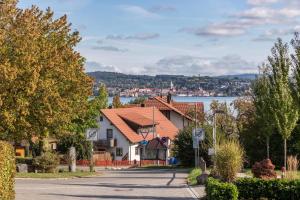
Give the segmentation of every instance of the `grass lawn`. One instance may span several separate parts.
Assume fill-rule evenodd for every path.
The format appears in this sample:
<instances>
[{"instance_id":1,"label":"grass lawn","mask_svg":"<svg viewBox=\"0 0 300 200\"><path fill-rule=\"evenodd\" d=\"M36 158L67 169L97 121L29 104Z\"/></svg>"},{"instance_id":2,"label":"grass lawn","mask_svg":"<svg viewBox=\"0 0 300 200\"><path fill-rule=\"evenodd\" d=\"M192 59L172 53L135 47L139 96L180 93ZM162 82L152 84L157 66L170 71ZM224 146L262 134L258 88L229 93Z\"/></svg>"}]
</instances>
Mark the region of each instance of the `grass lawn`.
<instances>
[{"instance_id":1,"label":"grass lawn","mask_svg":"<svg viewBox=\"0 0 300 200\"><path fill-rule=\"evenodd\" d=\"M197 183L196 177L200 175L201 174L201 170L197 168L198 169L191 169L188 176L187 181L189 185L196 185Z\"/></svg>"},{"instance_id":2,"label":"grass lawn","mask_svg":"<svg viewBox=\"0 0 300 200\"><path fill-rule=\"evenodd\" d=\"M16 173L16 178L41 178L45 179L50 178L79 178L98 175L101 173L91 172L83 172L77 171L79 172L71 172L53 173Z\"/></svg>"}]
</instances>

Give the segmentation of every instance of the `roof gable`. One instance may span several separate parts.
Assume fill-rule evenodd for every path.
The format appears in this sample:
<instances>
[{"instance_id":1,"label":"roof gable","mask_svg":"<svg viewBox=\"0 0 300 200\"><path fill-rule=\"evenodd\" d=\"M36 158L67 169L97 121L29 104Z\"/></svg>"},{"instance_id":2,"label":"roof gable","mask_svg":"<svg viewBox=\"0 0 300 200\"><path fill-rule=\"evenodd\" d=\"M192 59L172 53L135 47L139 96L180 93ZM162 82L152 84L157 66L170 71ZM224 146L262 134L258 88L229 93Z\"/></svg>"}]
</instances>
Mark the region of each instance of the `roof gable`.
<instances>
[{"instance_id":1,"label":"roof gable","mask_svg":"<svg viewBox=\"0 0 300 200\"><path fill-rule=\"evenodd\" d=\"M153 118L153 108L154 110L154 119L156 123L156 134L162 137L169 137L170 139L174 139L178 132L178 130L157 108L149 107L136 107L132 108L128 108L108 109L102 109L101 112L126 138L130 141L134 143L144 140L142 136L133 130L125 121L122 117L130 115L130 119L138 118L141 121L138 123L150 123L149 119ZM149 134L146 139L148 140L153 138L153 134ZM136 114L137 117L132 115Z\"/></svg>"}]
</instances>

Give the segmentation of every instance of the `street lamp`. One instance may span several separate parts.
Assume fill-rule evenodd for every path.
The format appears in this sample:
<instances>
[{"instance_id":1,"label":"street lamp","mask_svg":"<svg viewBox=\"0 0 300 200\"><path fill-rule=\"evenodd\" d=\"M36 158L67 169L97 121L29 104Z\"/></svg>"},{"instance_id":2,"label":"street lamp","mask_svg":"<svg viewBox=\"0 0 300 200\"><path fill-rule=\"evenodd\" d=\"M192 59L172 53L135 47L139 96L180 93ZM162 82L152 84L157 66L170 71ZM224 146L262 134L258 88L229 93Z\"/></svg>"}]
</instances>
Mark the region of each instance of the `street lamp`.
<instances>
[{"instance_id":1,"label":"street lamp","mask_svg":"<svg viewBox=\"0 0 300 200\"><path fill-rule=\"evenodd\" d=\"M216 141L217 143L216 138L216 115L219 114L224 114L226 113L222 110L215 110L213 114L213 143L214 155L216 155ZM215 160L214 158L214 169L216 165Z\"/></svg>"}]
</instances>

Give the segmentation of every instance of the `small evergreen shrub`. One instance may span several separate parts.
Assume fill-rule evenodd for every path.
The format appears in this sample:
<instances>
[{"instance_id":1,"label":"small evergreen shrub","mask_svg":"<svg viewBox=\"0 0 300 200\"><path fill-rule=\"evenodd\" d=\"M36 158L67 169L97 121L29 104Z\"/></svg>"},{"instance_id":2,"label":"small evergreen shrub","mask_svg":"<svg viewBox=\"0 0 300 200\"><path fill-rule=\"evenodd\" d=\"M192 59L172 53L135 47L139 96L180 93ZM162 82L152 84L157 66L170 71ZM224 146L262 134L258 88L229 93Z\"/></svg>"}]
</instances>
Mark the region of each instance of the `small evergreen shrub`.
<instances>
[{"instance_id":1,"label":"small evergreen shrub","mask_svg":"<svg viewBox=\"0 0 300 200\"><path fill-rule=\"evenodd\" d=\"M0 141L0 199L3 200L13 200L15 197L14 185L15 169L16 171L15 162L15 153L14 149L11 144L10 144L6 142Z\"/></svg>"},{"instance_id":2,"label":"small evergreen shrub","mask_svg":"<svg viewBox=\"0 0 300 200\"><path fill-rule=\"evenodd\" d=\"M239 192L239 199L260 199L267 198L265 199L287 200L296 200L300 199L300 180L295 181L297 180L290 181L282 179L274 179L266 180L255 178L241 178L243 179L239 179L233 184L235 184Z\"/></svg>"},{"instance_id":3,"label":"small evergreen shrub","mask_svg":"<svg viewBox=\"0 0 300 200\"><path fill-rule=\"evenodd\" d=\"M238 192L237 187L234 185L235 184L222 182L218 180L211 177L209 177L207 182L206 185L206 189L207 199L210 200L237 200L238 198Z\"/></svg>"},{"instance_id":4,"label":"small evergreen shrub","mask_svg":"<svg viewBox=\"0 0 300 200\"><path fill-rule=\"evenodd\" d=\"M254 177L258 178L267 179L277 178L277 177L276 173L274 169L275 169L275 165L273 165L270 159L265 159L260 162L256 162L252 167L252 172Z\"/></svg>"},{"instance_id":5,"label":"small evergreen shrub","mask_svg":"<svg viewBox=\"0 0 300 200\"><path fill-rule=\"evenodd\" d=\"M60 158L59 157L56 153L53 153L49 151L42 154L42 155L35 158L34 157L33 164L36 168L42 172L51 173L55 172L60 162Z\"/></svg>"},{"instance_id":6,"label":"small evergreen shrub","mask_svg":"<svg viewBox=\"0 0 300 200\"><path fill-rule=\"evenodd\" d=\"M224 181L230 182L234 180L237 174L241 169L243 164L243 160L244 152L238 141L234 140L229 140L219 145L215 156L216 168L217 172Z\"/></svg>"},{"instance_id":7,"label":"small evergreen shrub","mask_svg":"<svg viewBox=\"0 0 300 200\"><path fill-rule=\"evenodd\" d=\"M30 158L28 158L24 157L26 158L20 157L16 157L16 164L23 164L32 165L33 162L33 158L28 157Z\"/></svg>"}]
</instances>

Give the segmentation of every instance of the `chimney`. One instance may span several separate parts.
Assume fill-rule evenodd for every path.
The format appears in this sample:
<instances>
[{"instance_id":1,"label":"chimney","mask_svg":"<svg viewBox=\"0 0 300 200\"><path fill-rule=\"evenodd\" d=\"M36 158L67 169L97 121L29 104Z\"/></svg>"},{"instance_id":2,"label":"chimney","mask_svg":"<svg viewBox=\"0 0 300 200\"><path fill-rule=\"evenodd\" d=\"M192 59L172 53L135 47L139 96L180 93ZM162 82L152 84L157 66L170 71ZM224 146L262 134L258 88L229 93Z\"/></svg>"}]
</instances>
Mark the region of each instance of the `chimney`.
<instances>
[{"instance_id":1,"label":"chimney","mask_svg":"<svg viewBox=\"0 0 300 200\"><path fill-rule=\"evenodd\" d=\"M167 98L167 103L169 103L170 105L172 98L172 97L171 93L168 93Z\"/></svg>"}]
</instances>

